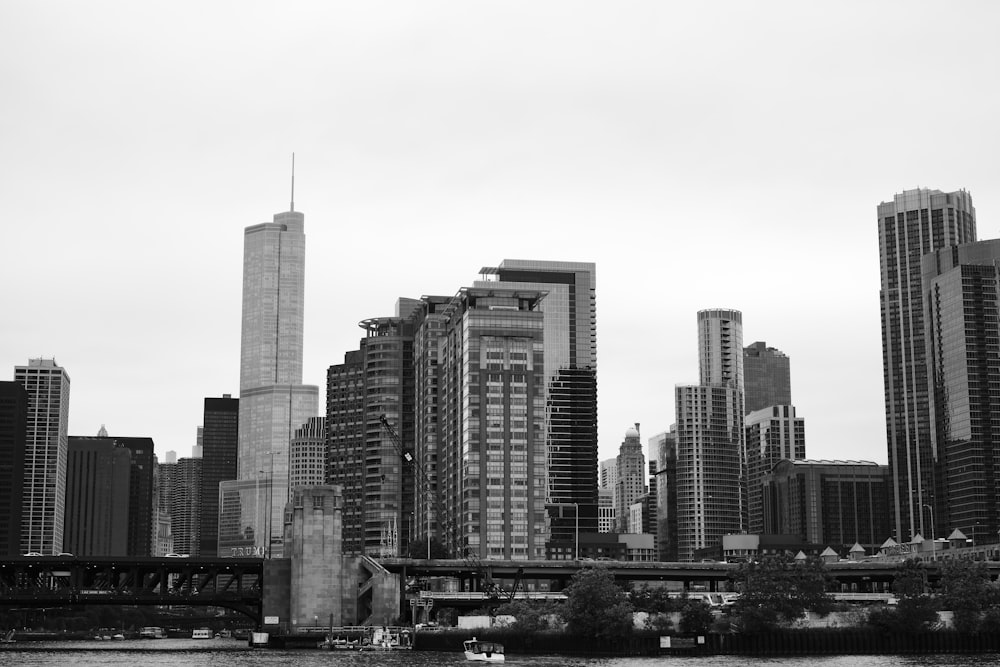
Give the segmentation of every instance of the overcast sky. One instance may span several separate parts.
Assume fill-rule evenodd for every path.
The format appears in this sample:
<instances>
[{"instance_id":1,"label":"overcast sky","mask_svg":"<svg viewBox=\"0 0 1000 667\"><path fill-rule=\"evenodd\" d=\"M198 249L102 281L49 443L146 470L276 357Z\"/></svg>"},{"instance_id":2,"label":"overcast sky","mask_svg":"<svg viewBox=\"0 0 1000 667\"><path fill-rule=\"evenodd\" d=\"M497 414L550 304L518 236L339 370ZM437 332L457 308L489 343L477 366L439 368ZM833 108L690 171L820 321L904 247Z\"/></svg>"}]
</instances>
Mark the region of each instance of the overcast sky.
<instances>
[{"instance_id":1,"label":"overcast sky","mask_svg":"<svg viewBox=\"0 0 1000 667\"><path fill-rule=\"evenodd\" d=\"M72 377L69 433L153 437L158 454L190 455L205 396L238 395L243 230L289 208L291 152L296 153L295 208L306 215L305 383L325 386L325 369L359 344L361 319L392 314L397 297L455 293L505 258L596 262L600 459L616 456L626 428L640 421L643 442L674 422L674 386L698 382L696 311L722 307L742 310L745 345L762 339L791 357L793 401L805 420L808 458L885 460L876 205L909 188L968 189L977 208L979 239L997 238L1000 215L1000 39L1000 4L992 2L516 2L177 2L4 0L0 7L0 196L4 217L0 256L0 364L8 378L31 357L54 357Z\"/></svg>"}]
</instances>

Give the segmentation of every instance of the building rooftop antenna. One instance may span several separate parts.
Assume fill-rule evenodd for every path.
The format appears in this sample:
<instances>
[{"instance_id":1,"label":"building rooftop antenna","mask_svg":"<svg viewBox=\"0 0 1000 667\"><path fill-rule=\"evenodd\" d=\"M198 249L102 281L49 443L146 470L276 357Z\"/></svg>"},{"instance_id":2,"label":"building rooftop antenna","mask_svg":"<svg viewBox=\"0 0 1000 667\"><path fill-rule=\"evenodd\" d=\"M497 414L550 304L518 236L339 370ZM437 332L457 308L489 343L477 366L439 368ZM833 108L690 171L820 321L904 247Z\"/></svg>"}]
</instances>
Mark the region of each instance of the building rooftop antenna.
<instances>
[{"instance_id":1,"label":"building rooftop antenna","mask_svg":"<svg viewBox=\"0 0 1000 667\"><path fill-rule=\"evenodd\" d=\"M295 183L294 179L295 161L295 155L293 151L292 156L291 183L291 196L290 211L294 212L294 189Z\"/></svg>"}]
</instances>

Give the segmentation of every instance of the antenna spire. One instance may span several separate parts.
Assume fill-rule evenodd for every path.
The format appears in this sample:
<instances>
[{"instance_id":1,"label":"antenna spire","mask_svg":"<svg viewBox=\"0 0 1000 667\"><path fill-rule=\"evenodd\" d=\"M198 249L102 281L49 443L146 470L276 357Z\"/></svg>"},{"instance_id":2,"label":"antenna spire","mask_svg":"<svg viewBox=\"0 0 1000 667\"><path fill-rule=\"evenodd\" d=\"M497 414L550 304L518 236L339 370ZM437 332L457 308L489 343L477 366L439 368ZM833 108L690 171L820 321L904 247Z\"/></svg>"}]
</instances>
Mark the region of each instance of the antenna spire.
<instances>
[{"instance_id":1,"label":"antenna spire","mask_svg":"<svg viewBox=\"0 0 1000 667\"><path fill-rule=\"evenodd\" d=\"M291 183L291 198L290 211L294 212L294 192L295 182L294 178L295 164L295 155L293 151L292 156Z\"/></svg>"}]
</instances>

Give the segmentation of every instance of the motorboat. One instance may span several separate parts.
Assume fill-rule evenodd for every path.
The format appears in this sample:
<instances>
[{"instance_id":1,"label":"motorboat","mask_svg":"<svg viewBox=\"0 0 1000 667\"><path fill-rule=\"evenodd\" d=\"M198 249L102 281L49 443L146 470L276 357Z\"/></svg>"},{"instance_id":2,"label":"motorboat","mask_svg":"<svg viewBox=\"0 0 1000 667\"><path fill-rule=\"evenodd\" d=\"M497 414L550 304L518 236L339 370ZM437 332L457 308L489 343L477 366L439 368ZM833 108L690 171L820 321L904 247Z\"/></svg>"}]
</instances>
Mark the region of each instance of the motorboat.
<instances>
[{"instance_id":1,"label":"motorboat","mask_svg":"<svg viewBox=\"0 0 1000 667\"><path fill-rule=\"evenodd\" d=\"M363 639L361 644L358 648L363 651L372 650L411 650L413 647L413 637L409 628L391 627L384 626L374 628L370 636Z\"/></svg>"},{"instance_id":2,"label":"motorboat","mask_svg":"<svg viewBox=\"0 0 1000 667\"><path fill-rule=\"evenodd\" d=\"M463 642L464 654L467 660L472 661L495 662L505 662L504 648L502 644L494 642L484 641L479 641L474 637Z\"/></svg>"},{"instance_id":3,"label":"motorboat","mask_svg":"<svg viewBox=\"0 0 1000 667\"><path fill-rule=\"evenodd\" d=\"M162 639L167 638L167 633L162 627L150 626L140 628L139 637L143 639Z\"/></svg>"},{"instance_id":4,"label":"motorboat","mask_svg":"<svg viewBox=\"0 0 1000 667\"><path fill-rule=\"evenodd\" d=\"M191 639L212 639L214 636L213 632L207 628L193 629Z\"/></svg>"}]
</instances>

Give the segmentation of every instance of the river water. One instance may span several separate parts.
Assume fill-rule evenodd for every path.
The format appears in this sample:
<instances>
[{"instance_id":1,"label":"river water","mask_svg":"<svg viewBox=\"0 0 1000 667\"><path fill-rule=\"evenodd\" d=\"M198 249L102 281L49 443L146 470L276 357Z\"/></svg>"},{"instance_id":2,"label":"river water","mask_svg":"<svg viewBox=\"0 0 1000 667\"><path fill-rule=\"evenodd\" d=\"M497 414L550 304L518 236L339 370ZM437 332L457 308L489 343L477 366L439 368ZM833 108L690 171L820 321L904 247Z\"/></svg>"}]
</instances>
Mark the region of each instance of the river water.
<instances>
[{"instance_id":1,"label":"river water","mask_svg":"<svg viewBox=\"0 0 1000 667\"><path fill-rule=\"evenodd\" d=\"M249 649L244 642L225 640L164 639L109 642L46 642L6 646L0 649L0 666L133 667L252 667L275 666L314 667L334 665L353 667L436 667L468 664L461 653L410 651L365 653L298 649L293 650ZM814 656L767 658L735 656L678 657L674 656L604 658L508 655L506 664L540 667L885 667L902 667L932 665L936 667L983 667L999 664L997 655L869 656Z\"/></svg>"}]
</instances>

